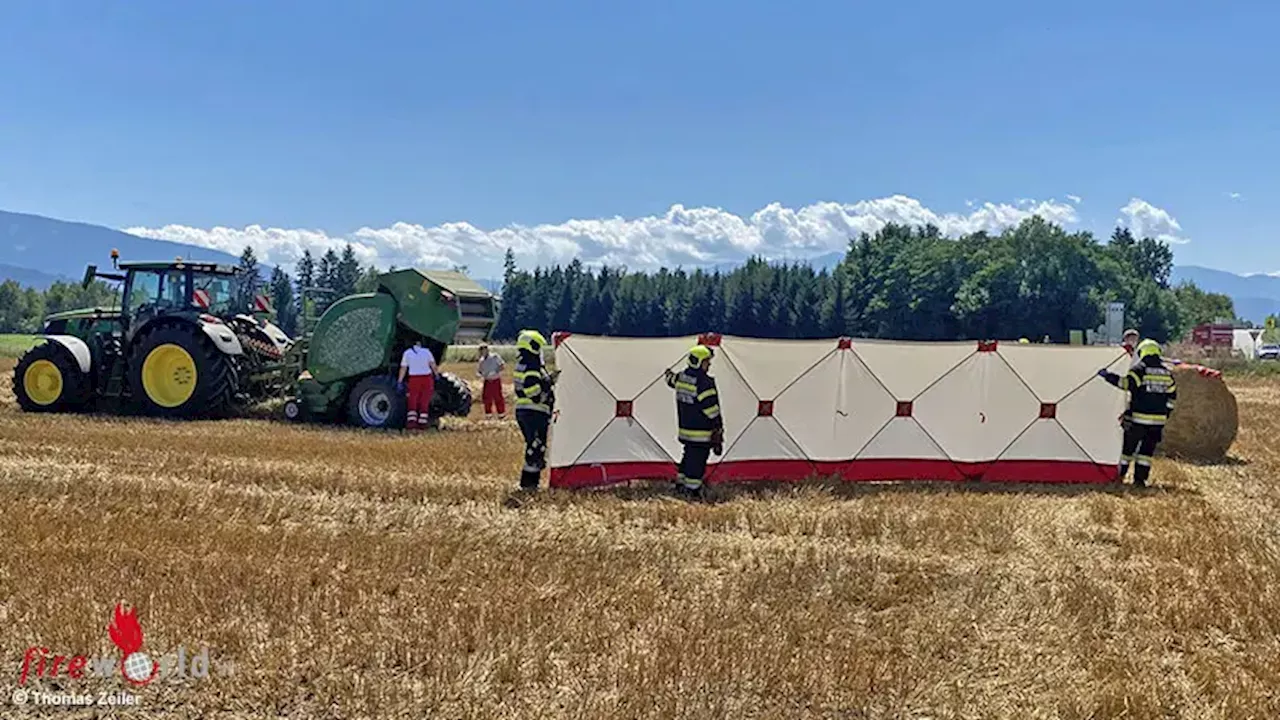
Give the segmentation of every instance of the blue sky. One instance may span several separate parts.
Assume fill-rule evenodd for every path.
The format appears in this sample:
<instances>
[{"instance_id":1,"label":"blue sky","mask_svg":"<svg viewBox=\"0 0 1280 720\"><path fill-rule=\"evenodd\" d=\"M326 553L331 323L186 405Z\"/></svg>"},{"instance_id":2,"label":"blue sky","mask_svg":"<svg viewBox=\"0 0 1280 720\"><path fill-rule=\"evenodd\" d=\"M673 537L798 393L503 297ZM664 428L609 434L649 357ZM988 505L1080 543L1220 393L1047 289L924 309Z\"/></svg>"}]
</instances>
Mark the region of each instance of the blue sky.
<instances>
[{"instance_id":1,"label":"blue sky","mask_svg":"<svg viewBox=\"0 0 1280 720\"><path fill-rule=\"evenodd\" d=\"M845 226L933 212L958 230L1016 219L1010 212L1048 203L1075 227L1106 234L1135 197L1147 205L1130 220L1176 239L1176 261L1242 272L1280 271L1280 247L1271 213L1280 198L1280 47L1274 40L1280 5L1129 2L1030 3L680 2L324 2L21 0L0 7L0 207L216 246L257 243L266 255L285 262L304 249L354 239L370 261L467 261L487 267L506 244L533 261L580 256L633 263L722 259L757 248L799 255L827 250ZM776 202L775 223L752 217ZM996 204L989 216L972 218L983 202Z\"/></svg>"}]
</instances>

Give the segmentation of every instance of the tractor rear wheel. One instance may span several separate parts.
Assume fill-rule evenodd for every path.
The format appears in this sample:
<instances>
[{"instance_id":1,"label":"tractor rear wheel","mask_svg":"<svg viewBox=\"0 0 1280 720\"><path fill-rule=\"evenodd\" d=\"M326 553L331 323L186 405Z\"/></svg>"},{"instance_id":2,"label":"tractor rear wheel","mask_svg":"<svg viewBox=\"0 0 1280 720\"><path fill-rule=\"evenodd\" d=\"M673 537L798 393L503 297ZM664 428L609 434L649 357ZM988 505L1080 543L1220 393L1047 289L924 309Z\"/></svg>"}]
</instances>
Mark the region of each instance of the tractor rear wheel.
<instances>
[{"instance_id":1,"label":"tractor rear wheel","mask_svg":"<svg viewBox=\"0 0 1280 720\"><path fill-rule=\"evenodd\" d=\"M397 382L389 376L376 375L365 378L358 382L348 396L348 418L351 425L359 427L383 429L403 428L406 420L407 402L405 395L397 389Z\"/></svg>"},{"instance_id":2,"label":"tractor rear wheel","mask_svg":"<svg viewBox=\"0 0 1280 720\"><path fill-rule=\"evenodd\" d=\"M14 369L13 387L19 406L26 412L62 412L78 410L86 404L91 387L88 375L84 373L69 352L51 340L26 351Z\"/></svg>"},{"instance_id":3,"label":"tractor rear wheel","mask_svg":"<svg viewBox=\"0 0 1280 720\"><path fill-rule=\"evenodd\" d=\"M231 358L216 347L211 339L196 325L167 324L148 331L134 341L130 356L129 377L132 398L145 413L167 417L218 417L226 415L232 406L236 392L236 372Z\"/></svg>"},{"instance_id":4,"label":"tractor rear wheel","mask_svg":"<svg viewBox=\"0 0 1280 720\"><path fill-rule=\"evenodd\" d=\"M447 414L462 417L469 415L472 404L472 393L469 385L452 373L440 372L437 376L434 393L430 407L430 414L434 419Z\"/></svg>"}]
</instances>

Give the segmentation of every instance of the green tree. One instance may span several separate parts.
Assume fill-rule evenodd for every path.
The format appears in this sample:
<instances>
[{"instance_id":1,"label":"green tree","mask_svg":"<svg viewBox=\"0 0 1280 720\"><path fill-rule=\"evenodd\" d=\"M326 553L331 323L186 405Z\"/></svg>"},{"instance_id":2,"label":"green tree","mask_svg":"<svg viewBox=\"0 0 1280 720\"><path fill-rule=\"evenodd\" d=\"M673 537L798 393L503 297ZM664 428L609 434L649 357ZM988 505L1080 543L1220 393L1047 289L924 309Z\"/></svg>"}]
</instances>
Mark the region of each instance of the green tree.
<instances>
[{"instance_id":1,"label":"green tree","mask_svg":"<svg viewBox=\"0 0 1280 720\"><path fill-rule=\"evenodd\" d=\"M26 306L25 295L21 286L16 281L9 279L0 284L0 332L10 333L21 332L26 313Z\"/></svg>"},{"instance_id":2,"label":"green tree","mask_svg":"<svg viewBox=\"0 0 1280 720\"><path fill-rule=\"evenodd\" d=\"M333 287L335 299L356 293L362 270L352 245L348 243L344 247L341 255L333 272Z\"/></svg>"},{"instance_id":3,"label":"green tree","mask_svg":"<svg viewBox=\"0 0 1280 720\"><path fill-rule=\"evenodd\" d=\"M312 287L315 282L315 276L316 270L315 261L309 249L304 251L302 258L298 261L295 268L296 282L296 295L300 298L304 296L306 289Z\"/></svg>"},{"instance_id":4,"label":"green tree","mask_svg":"<svg viewBox=\"0 0 1280 720\"><path fill-rule=\"evenodd\" d=\"M376 292L379 285L381 274L375 267L367 267L361 274L355 285L355 293L369 293Z\"/></svg>"},{"instance_id":5,"label":"green tree","mask_svg":"<svg viewBox=\"0 0 1280 720\"><path fill-rule=\"evenodd\" d=\"M297 335L298 328L297 324L298 310L295 301L292 279L277 265L273 270L270 282L270 288L272 300L276 314L276 324L287 334L291 336Z\"/></svg>"},{"instance_id":6,"label":"green tree","mask_svg":"<svg viewBox=\"0 0 1280 720\"><path fill-rule=\"evenodd\" d=\"M240 312L247 312L253 308L255 297L259 290L261 280L257 258L252 246L246 246L239 259L239 265L241 272L234 285L234 308Z\"/></svg>"},{"instance_id":7,"label":"green tree","mask_svg":"<svg viewBox=\"0 0 1280 720\"><path fill-rule=\"evenodd\" d=\"M1271 343L1280 343L1280 317L1275 314L1270 314L1265 318L1263 326L1264 330L1262 337L1264 342Z\"/></svg>"},{"instance_id":8,"label":"green tree","mask_svg":"<svg viewBox=\"0 0 1280 720\"><path fill-rule=\"evenodd\" d=\"M1183 282L1174 288L1173 292L1185 323L1189 326L1218 321L1220 319L1235 319L1235 313L1233 301L1228 295L1205 292L1191 282Z\"/></svg>"}]
</instances>

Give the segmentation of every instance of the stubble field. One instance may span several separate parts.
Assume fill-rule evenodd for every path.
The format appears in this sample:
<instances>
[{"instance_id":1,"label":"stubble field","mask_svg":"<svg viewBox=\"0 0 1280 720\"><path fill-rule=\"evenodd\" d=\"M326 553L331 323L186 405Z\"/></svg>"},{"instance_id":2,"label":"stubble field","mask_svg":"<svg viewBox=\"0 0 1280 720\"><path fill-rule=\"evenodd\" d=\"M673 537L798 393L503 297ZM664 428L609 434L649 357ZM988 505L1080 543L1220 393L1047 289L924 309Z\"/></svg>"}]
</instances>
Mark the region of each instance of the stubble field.
<instances>
[{"instance_id":1,"label":"stubble field","mask_svg":"<svg viewBox=\"0 0 1280 720\"><path fill-rule=\"evenodd\" d=\"M954 718L1265 718L1280 714L1280 381L1234 380L1243 426L1230 464L1200 467L1158 460L1152 489L808 485L720 492L716 502L692 507L642 486L590 493L546 492L515 510L504 505L521 465L521 441L512 421L448 420L442 432L412 437L252 420L192 423L19 413L13 403L9 359L0 363L0 636L5 658L0 717L95 717L104 711L11 705L25 649L34 645L59 653L115 653L105 629L117 601L137 605L149 650L204 647L234 670L184 682L162 680L135 692L143 703L121 717ZM121 689L119 675L109 680L28 680L27 689Z\"/></svg>"}]
</instances>

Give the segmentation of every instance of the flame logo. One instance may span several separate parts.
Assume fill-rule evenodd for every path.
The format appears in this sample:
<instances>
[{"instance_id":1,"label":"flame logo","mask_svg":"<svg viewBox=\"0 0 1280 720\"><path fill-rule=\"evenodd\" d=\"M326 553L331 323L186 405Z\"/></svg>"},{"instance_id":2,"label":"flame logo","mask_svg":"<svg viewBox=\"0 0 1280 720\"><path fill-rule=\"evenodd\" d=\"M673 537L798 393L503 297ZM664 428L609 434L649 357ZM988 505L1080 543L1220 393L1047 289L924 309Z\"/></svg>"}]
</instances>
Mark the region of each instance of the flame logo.
<instances>
[{"instance_id":1,"label":"flame logo","mask_svg":"<svg viewBox=\"0 0 1280 720\"><path fill-rule=\"evenodd\" d=\"M122 604L117 604L112 622L108 627L108 632L112 641L122 652L120 666L122 674L127 681L136 685L145 685L152 681L159 672L158 664L153 661L144 653L139 652L143 642L143 634L142 629L136 617L136 607L124 612ZM147 667L150 663L149 673Z\"/></svg>"}]
</instances>

